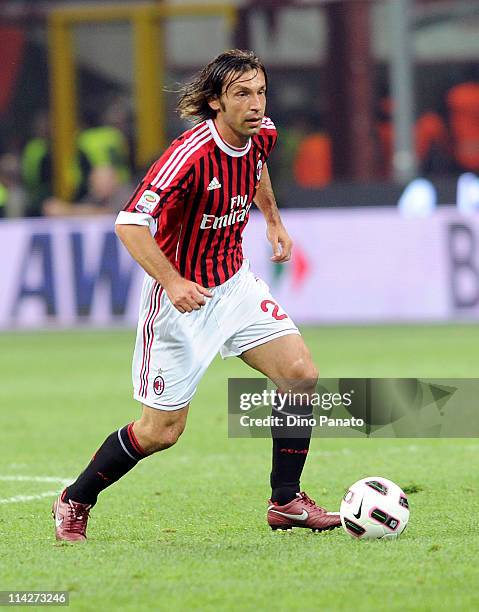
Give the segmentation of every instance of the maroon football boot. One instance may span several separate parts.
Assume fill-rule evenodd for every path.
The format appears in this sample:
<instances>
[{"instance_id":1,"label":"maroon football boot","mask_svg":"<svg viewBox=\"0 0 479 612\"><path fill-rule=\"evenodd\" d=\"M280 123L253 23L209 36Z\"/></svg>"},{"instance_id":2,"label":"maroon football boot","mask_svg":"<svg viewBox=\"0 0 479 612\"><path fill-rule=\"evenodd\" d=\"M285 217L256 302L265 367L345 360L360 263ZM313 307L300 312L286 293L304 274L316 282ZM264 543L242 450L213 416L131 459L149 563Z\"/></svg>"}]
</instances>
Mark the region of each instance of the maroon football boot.
<instances>
[{"instance_id":1,"label":"maroon football boot","mask_svg":"<svg viewBox=\"0 0 479 612\"><path fill-rule=\"evenodd\" d=\"M336 528L341 526L340 516L339 512L328 512L319 506L303 492L295 494L296 496L290 503L281 506L269 501L267 516L268 523L273 530L290 530L294 527L307 528L315 532L319 532Z\"/></svg>"},{"instance_id":2,"label":"maroon football boot","mask_svg":"<svg viewBox=\"0 0 479 612\"><path fill-rule=\"evenodd\" d=\"M62 499L64 492L62 492L53 504L52 513L55 523L55 532L57 540L72 541L70 542L86 540L86 531L91 505L77 502L70 500L67 502Z\"/></svg>"}]
</instances>

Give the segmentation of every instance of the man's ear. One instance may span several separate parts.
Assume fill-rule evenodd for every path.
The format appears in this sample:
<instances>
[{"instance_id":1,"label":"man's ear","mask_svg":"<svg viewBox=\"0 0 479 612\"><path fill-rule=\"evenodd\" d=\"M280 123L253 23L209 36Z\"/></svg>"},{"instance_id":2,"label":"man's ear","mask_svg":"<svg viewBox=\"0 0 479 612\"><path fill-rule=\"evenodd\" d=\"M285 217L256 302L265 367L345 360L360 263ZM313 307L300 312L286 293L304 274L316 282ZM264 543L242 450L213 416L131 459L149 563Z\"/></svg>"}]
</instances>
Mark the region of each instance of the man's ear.
<instances>
[{"instance_id":1,"label":"man's ear","mask_svg":"<svg viewBox=\"0 0 479 612\"><path fill-rule=\"evenodd\" d=\"M221 107L221 105L218 97L216 96L208 100L208 104L212 110L217 111L219 111Z\"/></svg>"}]
</instances>

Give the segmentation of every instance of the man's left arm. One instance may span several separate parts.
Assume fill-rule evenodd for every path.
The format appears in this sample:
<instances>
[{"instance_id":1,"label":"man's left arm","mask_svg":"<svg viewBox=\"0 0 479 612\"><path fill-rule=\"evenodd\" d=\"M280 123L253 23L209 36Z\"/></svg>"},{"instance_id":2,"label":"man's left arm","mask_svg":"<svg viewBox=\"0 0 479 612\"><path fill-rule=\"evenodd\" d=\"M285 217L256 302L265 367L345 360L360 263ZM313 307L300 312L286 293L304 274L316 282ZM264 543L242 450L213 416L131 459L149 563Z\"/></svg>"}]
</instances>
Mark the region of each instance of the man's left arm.
<instances>
[{"instance_id":1,"label":"man's left arm","mask_svg":"<svg viewBox=\"0 0 479 612\"><path fill-rule=\"evenodd\" d=\"M254 201L262 213L267 223L267 230L266 235L273 248L273 255L270 260L277 263L282 263L290 260L293 243L286 230L281 220L268 171L267 165L264 164L260 181L255 196Z\"/></svg>"}]
</instances>

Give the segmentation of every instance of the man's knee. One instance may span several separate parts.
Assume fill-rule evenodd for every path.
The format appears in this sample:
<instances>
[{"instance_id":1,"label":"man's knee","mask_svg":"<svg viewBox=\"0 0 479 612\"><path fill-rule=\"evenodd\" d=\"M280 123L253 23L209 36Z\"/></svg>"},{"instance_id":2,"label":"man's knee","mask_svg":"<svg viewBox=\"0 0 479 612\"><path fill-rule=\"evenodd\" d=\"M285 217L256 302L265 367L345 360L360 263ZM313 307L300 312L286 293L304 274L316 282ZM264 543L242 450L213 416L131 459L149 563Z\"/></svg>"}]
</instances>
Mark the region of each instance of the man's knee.
<instances>
[{"instance_id":1,"label":"man's knee","mask_svg":"<svg viewBox=\"0 0 479 612\"><path fill-rule=\"evenodd\" d=\"M285 373L284 382L280 385L285 387L284 391L291 389L297 392L311 393L314 392L319 376L319 371L309 355L303 355L294 359L289 365Z\"/></svg>"},{"instance_id":2,"label":"man's knee","mask_svg":"<svg viewBox=\"0 0 479 612\"><path fill-rule=\"evenodd\" d=\"M161 427L157 427L151 424L141 424L141 421L137 421L138 425L135 428L135 433L139 439L142 446L147 453L152 453L167 449L175 444L185 428L179 424L165 425Z\"/></svg>"},{"instance_id":3,"label":"man's knee","mask_svg":"<svg viewBox=\"0 0 479 612\"><path fill-rule=\"evenodd\" d=\"M165 428L158 432L153 432L152 443L155 447L155 451L164 450L171 447L176 443L183 432L184 428L173 425Z\"/></svg>"},{"instance_id":4,"label":"man's knee","mask_svg":"<svg viewBox=\"0 0 479 612\"><path fill-rule=\"evenodd\" d=\"M174 413L167 415L163 413L156 418L149 412L144 412L142 416L134 425L134 432L144 450L148 453L152 453L167 449L174 445L178 440L184 430L186 422L186 414Z\"/></svg>"}]
</instances>

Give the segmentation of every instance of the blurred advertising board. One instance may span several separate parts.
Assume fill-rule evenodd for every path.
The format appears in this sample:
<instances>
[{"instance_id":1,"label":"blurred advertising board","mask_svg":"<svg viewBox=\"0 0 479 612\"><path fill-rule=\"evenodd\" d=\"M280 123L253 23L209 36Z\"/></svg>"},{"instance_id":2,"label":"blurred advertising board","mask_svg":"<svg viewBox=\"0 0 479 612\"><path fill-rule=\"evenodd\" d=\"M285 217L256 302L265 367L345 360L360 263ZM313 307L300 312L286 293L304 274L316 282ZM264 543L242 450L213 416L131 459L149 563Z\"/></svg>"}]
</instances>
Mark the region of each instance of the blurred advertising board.
<instances>
[{"instance_id":1,"label":"blurred advertising board","mask_svg":"<svg viewBox=\"0 0 479 612\"><path fill-rule=\"evenodd\" d=\"M444 208L427 218L404 219L392 208L287 210L281 214L295 245L293 260L283 265L270 263L271 249L265 237L265 222L259 213L252 214L244 236L244 249L254 272L268 283L275 298L298 324L401 322L438 322L479 319L479 217L460 215L454 208ZM114 217L89 218L4 220L0 222L0 254L3 264L0 280L0 329L97 326L135 326L143 273L114 235Z\"/></svg>"}]
</instances>

